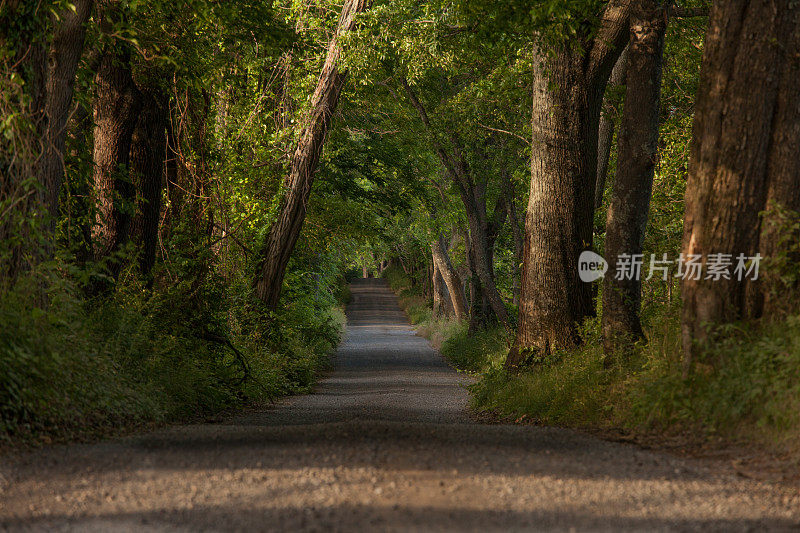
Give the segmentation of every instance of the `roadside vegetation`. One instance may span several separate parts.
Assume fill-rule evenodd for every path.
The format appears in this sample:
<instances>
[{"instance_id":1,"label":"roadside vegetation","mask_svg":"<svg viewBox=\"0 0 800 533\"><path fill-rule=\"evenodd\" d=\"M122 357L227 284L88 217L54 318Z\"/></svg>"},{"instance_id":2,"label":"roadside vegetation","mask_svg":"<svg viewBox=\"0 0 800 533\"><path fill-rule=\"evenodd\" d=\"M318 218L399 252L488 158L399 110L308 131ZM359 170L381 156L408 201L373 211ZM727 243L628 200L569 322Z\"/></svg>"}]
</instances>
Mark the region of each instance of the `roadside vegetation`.
<instances>
[{"instance_id":1,"label":"roadside vegetation","mask_svg":"<svg viewBox=\"0 0 800 533\"><path fill-rule=\"evenodd\" d=\"M77 284L43 268L26 276L2 301L0 312L0 444L35 443L92 438L170 422L206 420L221 412L249 404L272 401L284 395L306 392L338 343L345 321L339 297L342 280L333 277L325 280L328 290L302 297L278 313L266 315L244 290L209 282L198 288L183 283L152 294L133 286L119 287L112 297L86 300ZM42 309L36 300L41 284L48 284L49 307Z\"/></svg>"},{"instance_id":2,"label":"roadside vegetation","mask_svg":"<svg viewBox=\"0 0 800 533\"><path fill-rule=\"evenodd\" d=\"M0 7L0 105L2 109L0 152L0 443L2 447L91 438L169 422L203 421L230 410L309 390L337 344L344 326L345 272L361 262L357 252L370 230L341 222L341 211L359 210L364 201L355 194L343 198L337 186L316 187L314 210L282 269L282 305L270 304L254 290L258 267L263 263L266 233L278 214L287 168L284 154L296 140L291 123L305 115L306 88L318 79L327 33L309 29L303 45L292 26L335 19L334 13L279 12L265 2L76 2L3 3ZM353 178L333 167L324 175L346 188ZM298 68L288 69L288 51L293 46ZM34 92L46 75L59 80Z\"/></svg>"},{"instance_id":3,"label":"roadside vegetation","mask_svg":"<svg viewBox=\"0 0 800 533\"><path fill-rule=\"evenodd\" d=\"M399 268L392 268L383 273L419 334L427 338L456 369L469 373L478 380L470 389L473 409L511 421L592 429L609 429L646 437L671 436L693 446L708 444L757 446L774 453L799 453L800 430L800 315L788 316L784 321L764 324L734 324L719 332L719 340L701 352L697 371L685 377L681 360L679 305L665 306L652 313L646 328L647 343L640 343L624 354L623 364L607 369L598 319L586 320L581 331L584 343L579 349L554 353L524 371L509 373L503 366L514 333L497 326L469 334L469 323L450 317L432 317L431 303ZM734 362L715 372L713 362L720 359Z\"/></svg>"}]
</instances>

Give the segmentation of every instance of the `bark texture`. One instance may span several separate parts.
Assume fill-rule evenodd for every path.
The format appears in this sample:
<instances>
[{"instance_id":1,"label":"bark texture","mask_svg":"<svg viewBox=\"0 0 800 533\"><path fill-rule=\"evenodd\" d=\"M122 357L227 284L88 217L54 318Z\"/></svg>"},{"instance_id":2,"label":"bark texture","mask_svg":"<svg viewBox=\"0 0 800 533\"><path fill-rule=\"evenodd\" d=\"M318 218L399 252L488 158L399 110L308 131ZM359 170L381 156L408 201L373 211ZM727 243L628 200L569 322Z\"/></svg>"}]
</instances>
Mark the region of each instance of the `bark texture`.
<instances>
[{"instance_id":1,"label":"bark texture","mask_svg":"<svg viewBox=\"0 0 800 533\"><path fill-rule=\"evenodd\" d=\"M96 77L96 91L93 102L94 126L94 178L97 215L93 232L94 260L101 260L116 252L129 238L132 218L135 202L135 189L129 174L129 160L132 136L141 103L131 75L129 52L125 50L120 51L110 50L103 55ZM120 266L116 260L109 265L114 278L118 274Z\"/></svg>"},{"instance_id":2,"label":"bark texture","mask_svg":"<svg viewBox=\"0 0 800 533\"><path fill-rule=\"evenodd\" d=\"M639 314L641 298L641 279L636 276L617 276L618 258L623 254L633 256L642 252L652 189L653 177L658 154L658 134L662 67L668 5L658 0L637 0L632 7L628 51L629 70L626 88L625 101L618 143L618 164L607 216L605 250L609 267L603 283L603 307L602 326L605 352L609 363L611 354L618 348L643 337Z\"/></svg>"},{"instance_id":3,"label":"bark texture","mask_svg":"<svg viewBox=\"0 0 800 533\"><path fill-rule=\"evenodd\" d=\"M774 235L758 214L768 207L768 201L774 199L791 209L799 209L798 190L800 186L800 160L797 156L800 145L800 55L800 5L791 0L720 1L712 6L704 50L700 85L698 91L687 185L683 248L684 254L703 254L704 268L709 253L743 254L747 256L772 254L776 249ZM774 293L780 282L765 275L764 280L705 279L684 279L681 284L683 298L682 333L685 372L690 369L698 341L708 338L706 326L760 316L764 309L765 295Z\"/></svg>"},{"instance_id":4,"label":"bark texture","mask_svg":"<svg viewBox=\"0 0 800 533\"><path fill-rule=\"evenodd\" d=\"M522 272L519 323L515 342L506 360L506 368L516 368L532 354L545 354L557 348L571 348L578 343L577 325L593 312L591 285L581 281L578 276L578 257L582 251L591 248L597 163L597 145L600 109L607 79L628 37L628 2L612 2L606 5L595 37L580 47L568 43L552 53L537 52L534 65L532 129L531 185L525 227L524 259Z\"/></svg>"},{"instance_id":5,"label":"bark texture","mask_svg":"<svg viewBox=\"0 0 800 533\"><path fill-rule=\"evenodd\" d=\"M367 0L346 0L342 8L336 32L328 46L326 59L319 80L312 98L310 111L305 117L298 145L292 157L289 175L286 181L286 191L281 202L278 218L271 227L263 247L261 260L257 270L254 287L257 296L270 308L277 308L286 267L303 225L308 200L326 136L344 84L347 77L347 71L340 71L338 64L341 53L339 35L354 28L357 14L367 8Z\"/></svg>"}]
</instances>

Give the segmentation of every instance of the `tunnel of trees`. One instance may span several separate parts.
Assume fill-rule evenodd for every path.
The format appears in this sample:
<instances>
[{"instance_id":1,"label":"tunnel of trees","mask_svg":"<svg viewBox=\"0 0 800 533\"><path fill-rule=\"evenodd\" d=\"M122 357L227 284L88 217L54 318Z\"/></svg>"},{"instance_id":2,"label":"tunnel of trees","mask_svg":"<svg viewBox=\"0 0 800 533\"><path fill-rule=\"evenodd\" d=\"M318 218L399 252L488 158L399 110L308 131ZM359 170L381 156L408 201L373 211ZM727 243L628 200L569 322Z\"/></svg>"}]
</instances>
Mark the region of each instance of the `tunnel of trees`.
<instances>
[{"instance_id":1,"label":"tunnel of trees","mask_svg":"<svg viewBox=\"0 0 800 533\"><path fill-rule=\"evenodd\" d=\"M244 0L240 1L4 0L0 6L0 432L9 436L202 416L249 401L308 390L342 331L349 278L382 275L399 292L411 318L439 334L453 363L483 376L474 392L476 404L567 424L609 419L618 424L726 424L747 421L796 430L800 324L797 320L800 182L800 7L795 1L550 0L498 2L483 0ZM605 277L582 280L586 250L606 258Z\"/></svg>"}]
</instances>

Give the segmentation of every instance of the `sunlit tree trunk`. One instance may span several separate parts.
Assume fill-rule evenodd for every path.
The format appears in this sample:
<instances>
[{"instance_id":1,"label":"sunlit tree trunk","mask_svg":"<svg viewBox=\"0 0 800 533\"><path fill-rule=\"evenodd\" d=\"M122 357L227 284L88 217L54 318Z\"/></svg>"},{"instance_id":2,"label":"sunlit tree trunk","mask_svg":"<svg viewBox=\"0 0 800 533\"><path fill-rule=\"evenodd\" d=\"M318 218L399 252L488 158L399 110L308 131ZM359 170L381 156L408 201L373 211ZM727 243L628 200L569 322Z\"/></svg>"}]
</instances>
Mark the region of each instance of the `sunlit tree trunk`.
<instances>
[{"instance_id":1,"label":"sunlit tree trunk","mask_svg":"<svg viewBox=\"0 0 800 533\"><path fill-rule=\"evenodd\" d=\"M446 285L456 318L463 321L467 316L467 307L462 282L456 270L452 265L443 239L440 235L440 238L431 243L432 255L435 263Z\"/></svg>"},{"instance_id":2,"label":"sunlit tree trunk","mask_svg":"<svg viewBox=\"0 0 800 533\"><path fill-rule=\"evenodd\" d=\"M609 267L603 282L603 298L602 325L605 351L608 364L613 351L644 337L639 316L641 296L641 279L636 276L617 276L618 258L623 254L642 254L655 166L658 154L658 136L662 64L668 5L658 0L636 0L631 12L630 41L627 49L629 66L624 107L618 142L618 162L606 224L605 256Z\"/></svg>"},{"instance_id":3,"label":"sunlit tree trunk","mask_svg":"<svg viewBox=\"0 0 800 533\"><path fill-rule=\"evenodd\" d=\"M596 36L586 48L568 44L551 53L538 52L534 61L531 182L525 229L524 257L521 284L519 323L515 342L506 360L506 367L515 368L525 361L530 353L546 354L555 349L573 347L580 341L576 326L593 311L591 286L578 278L578 258L581 252L592 247L592 229L597 162L597 141L600 109L606 82L628 36L628 3L611 1L607 4Z\"/></svg>"},{"instance_id":4,"label":"sunlit tree trunk","mask_svg":"<svg viewBox=\"0 0 800 533\"><path fill-rule=\"evenodd\" d=\"M341 12L336 32L328 46L326 59L315 91L312 97L310 110L304 118L299 142L291 160L290 171L285 184L286 191L281 201L278 218L271 227L263 246L254 284L255 293L270 308L277 307L287 264L299 236L305 217L306 207L326 136L344 84L347 76L347 71L339 71L340 50L339 35L355 28L356 15L367 7L367 0L346 0Z\"/></svg>"},{"instance_id":5,"label":"sunlit tree trunk","mask_svg":"<svg viewBox=\"0 0 800 533\"><path fill-rule=\"evenodd\" d=\"M95 195L98 210L93 233L94 255L96 260L101 260L118 251L129 238L133 210L135 203L135 190L129 174L129 160L132 135L141 106L141 102L131 74L129 53L125 50L119 52L111 50L105 53L96 76L96 90L93 102L94 123L94 173ZM111 261L110 266L112 277L118 275L120 266L119 261Z\"/></svg>"},{"instance_id":6,"label":"sunlit tree trunk","mask_svg":"<svg viewBox=\"0 0 800 533\"><path fill-rule=\"evenodd\" d=\"M441 272L435 259L435 251L433 251L431 264L432 268L432 284L433 306L432 311L433 317L438 318L453 315L453 309L446 285Z\"/></svg>"},{"instance_id":7,"label":"sunlit tree trunk","mask_svg":"<svg viewBox=\"0 0 800 533\"><path fill-rule=\"evenodd\" d=\"M797 52L800 48L800 5L790 0L755 0L750 2L735 1L715 3L711 9L696 105L687 189L683 244L683 254L702 254L704 266L711 252L750 256L777 251L776 236L765 227L759 214L767 208L770 199L792 204L786 207L797 209L800 184L800 90ZM775 278L757 281L732 275L730 279L683 279L681 285L683 299L682 332L685 372L690 370L697 342L708 338L707 326L762 315L764 296L781 287ZM782 293L780 298L791 299L797 295Z\"/></svg>"}]
</instances>

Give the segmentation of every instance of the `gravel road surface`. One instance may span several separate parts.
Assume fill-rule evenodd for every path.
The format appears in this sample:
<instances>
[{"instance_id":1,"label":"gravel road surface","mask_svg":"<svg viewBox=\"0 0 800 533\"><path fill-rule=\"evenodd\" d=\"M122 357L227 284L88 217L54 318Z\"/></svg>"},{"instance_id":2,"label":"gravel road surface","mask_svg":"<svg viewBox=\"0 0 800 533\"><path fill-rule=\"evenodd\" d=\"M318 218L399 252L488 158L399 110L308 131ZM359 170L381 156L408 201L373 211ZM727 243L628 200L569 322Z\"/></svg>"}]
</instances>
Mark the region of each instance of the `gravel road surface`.
<instances>
[{"instance_id":1,"label":"gravel road surface","mask_svg":"<svg viewBox=\"0 0 800 533\"><path fill-rule=\"evenodd\" d=\"M25 531L537 531L800 531L800 495L796 489L744 479L701 460L690 460L605 441L568 429L482 424L469 417L464 377L451 369L425 340L415 335L389 289L379 280L363 280L353 283L347 336L337 353L335 369L313 394L289 399L275 408L242 414L219 423L182 426L89 445L53 446L19 455L0 457L0 530Z\"/></svg>"}]
</instances>

